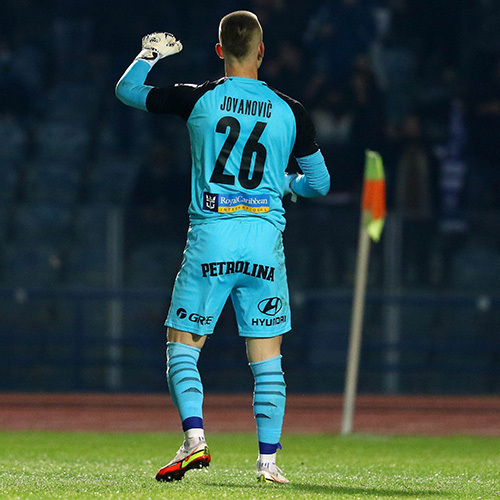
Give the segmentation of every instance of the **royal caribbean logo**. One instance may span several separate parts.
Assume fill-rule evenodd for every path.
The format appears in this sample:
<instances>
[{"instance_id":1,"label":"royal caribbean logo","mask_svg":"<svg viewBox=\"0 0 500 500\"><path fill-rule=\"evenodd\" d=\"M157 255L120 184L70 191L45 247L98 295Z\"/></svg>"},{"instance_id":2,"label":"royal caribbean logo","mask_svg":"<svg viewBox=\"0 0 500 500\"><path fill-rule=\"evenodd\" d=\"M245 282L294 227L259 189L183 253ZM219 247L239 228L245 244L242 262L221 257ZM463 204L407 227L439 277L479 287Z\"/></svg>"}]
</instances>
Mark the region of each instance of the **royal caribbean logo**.
<instances>
[{"instance_id":1,"label":"royal caribbean logo","mask_svg":"<svg viewBox=\"0 0 500 500\"><path fill-rule=\"evenodd\" d=\"M204 194L204 198L203 209L209 211L218 212L218 195L214 195L210 193L205 192Z\"/></svg>"},{"instance_id":2,"label":"royal caribbean logo","mask_svg":"<svg viewBox=\"0 0 500 500\"><path fill-rule=\"evenodd\" d=\"M254 213L262 213L269 212L270 206L270 195L251 195L243 193L216 194L204 192L203 197L203 209L207 211L222 213L233 213L237 211L242 210Z\"/></svg>"}]
</instances>

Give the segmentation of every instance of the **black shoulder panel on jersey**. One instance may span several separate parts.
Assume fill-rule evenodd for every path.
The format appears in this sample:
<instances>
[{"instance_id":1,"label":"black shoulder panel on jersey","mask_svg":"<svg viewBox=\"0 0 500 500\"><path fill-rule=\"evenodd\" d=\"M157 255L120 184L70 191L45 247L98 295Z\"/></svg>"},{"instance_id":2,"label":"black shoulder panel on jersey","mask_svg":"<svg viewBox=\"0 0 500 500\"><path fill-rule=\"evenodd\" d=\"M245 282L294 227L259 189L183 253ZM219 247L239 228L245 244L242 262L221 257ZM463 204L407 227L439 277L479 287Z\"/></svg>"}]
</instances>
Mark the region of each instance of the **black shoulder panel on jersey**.
<instances>
[{"instance_id":1,"label":"black shoulder panel on jersey","mask_svg":"<svg viewBox=\"0 0 500 500\"><path fill-rule=\"evenodd\" d=\"M269 88L274 92L290 106L295 117L296 123L296 138L293 150L293 155L297 158L308 156L319 150L319 146L317 144L315 139L316 133L313 123L308 113L302 104L298 101L270 87Z\"/></svg>"},{"instance_id":2,"label":"black shoulder panel on jersey","mask_svg":"<svg viewBox=\"0 0 500 500\"><path fill-rule=\"evenodd\" d=\"M146 104L148 111L155 113L174 114L179 116L185 121L187 121L197 101L208 91L213 90L216 86L225 82L226 77L216 81L206 82L200 85L194 84L177 84L167 87L153 87L147 95Z\"/></svg>"}]
</instances>

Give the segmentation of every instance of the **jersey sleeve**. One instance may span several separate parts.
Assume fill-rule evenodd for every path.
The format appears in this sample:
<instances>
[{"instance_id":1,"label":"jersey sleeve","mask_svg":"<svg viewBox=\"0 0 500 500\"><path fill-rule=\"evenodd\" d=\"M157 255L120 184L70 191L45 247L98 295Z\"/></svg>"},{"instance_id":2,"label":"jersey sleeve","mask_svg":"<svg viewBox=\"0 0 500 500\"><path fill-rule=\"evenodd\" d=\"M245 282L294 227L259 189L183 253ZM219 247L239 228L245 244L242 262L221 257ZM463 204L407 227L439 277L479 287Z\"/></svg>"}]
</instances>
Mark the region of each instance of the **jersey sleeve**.
<instances>
[{"instance_id":1,"label":"jersey sleeve","mask_svg":"<svg viewBox=\"0 0 500 500\"><path fill-rule=\"evenodd\" d=\"M304 175L299 174L295 178L291 180L290 187L291 192L304 197L312 198L326 195L330 187L330 176L323 156L320 149L313 154L308 156L297 158L297 161Z\"/></svg>"},{"instance_id":2,"label":"jersey sleeve","mask_svg":"<svg viewBox=\"0 0 500 500\"><path fill-rule=\"evenodd\" d=\"M127 105L143 110L155 113L161 113L179 115L183 120L187 121L197 100L208 90L219 82L206 82L200 85L183 83L179 83L164 87L158 87L146 85L145 82L151 67L148 63L142 60L135 60L127 69L118 82L115 91L117 97Z\"/></svg>"},{"instance_id":3,"label":"jersey sleeve","mask_svg":"<svg viewBox=\"0 0 500 500\"><path fill-rule=\"evenodd\" d=\"M146 102L147 96L152 88L144 83L151 68L150 64L143 60L134 60L121 77L118 82L115 88L115 96L125 104L142 110L146 110Z\"/></svg>"},{"instance_id":4,"label":"jersey sleeve","mask_svg":"<svg viewBox=\"0 0 500 500\"><path fill-rule=\"evenodd\" d=\"M153 87L149 93L146 100L146 106L148 111L155 113L172 114L180 116L186 122L194 106L200 95L199 90L200 86L188 84L176 84L166 87Z\"/></svg>"},{"instance_id":5,"label":"jersey sleeve","mask_svg":"<svg viewBox=\"0 0 500 500\"><path fill-rule=\"evenodd\" d=\"M300 158L314 154L320 149L315 139L316 133L314 125L310 116L302 105L297 101L292 101L290 105L294 114L296 122L296 135L295 144L292 152L295 158Z\"/></svg>"},{"instance_id":6,"label":"jersey sleeve","mask_svg":"<svg viewBox=\"0 0 500 500\"><path fill-rule=\"evenodd\" d=\"M298 101L280 92L275 89L271 89L282 99L286 102L293 112L296 124L296 135L295 142L292 153L295 158L300 158L311 155L317 152L319 149L315 139L316 133L314 125L310 116L302 104Z\"/></svg>"},{"instance_id":7,"label":"jersey sleeve","mask_svg":"<svg viewBox=\"0 0 500 500\"><path fill-rule=\"evenodd\" d=\"M200 85L193 84L179 83L166 87L153 87L148 94L146 101L146 107L148 111L155 113L172 114L180 116L185 121L187 121L196 103L204 93L213 88L216 82L206 82Z\"/></svg>"},{"instance_id":8,"label":"jersey sleeve","mask_svg":"<svg viewBox=\"0 0 500 500\"><path fill-rule=\"evenodd\" d=\"M330 187L330 176L323 157L315 138L316 134L314 125L310 116L301 103L277 91L275 91L281 98L285 100L290 107L294 115L296 126L296 135L292 153L303 173L298 175L290 176L287 180L290 189L292 193L300 196L312 198L326 195Z\"/></svg>"}]
</instances>

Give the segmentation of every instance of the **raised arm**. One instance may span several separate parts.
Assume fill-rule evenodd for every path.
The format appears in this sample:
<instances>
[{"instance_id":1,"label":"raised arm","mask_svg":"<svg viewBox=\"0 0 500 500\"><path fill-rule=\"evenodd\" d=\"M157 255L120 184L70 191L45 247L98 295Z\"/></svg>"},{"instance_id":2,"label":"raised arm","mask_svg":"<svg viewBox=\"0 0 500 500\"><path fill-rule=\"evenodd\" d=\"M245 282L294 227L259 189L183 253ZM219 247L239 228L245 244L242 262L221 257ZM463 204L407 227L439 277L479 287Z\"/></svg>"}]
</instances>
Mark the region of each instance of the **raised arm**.
<instances>
[{"instance_id":1,"label":"raised arm","mask_svg":"<svg viewBox=\"0 0 500 500\"><path fill-rule=\"evenodd\" d=\"M142 50L127 69L118 82L115 89L115 95L125 104L143 110L147 110L146 103L147 96L153 87L144 84L147 76L152 67L160 60L168 56L176 54L182 50L182 43L171 34L162 32L146 35L142 40Z\"/></svg>"}]
</instances>

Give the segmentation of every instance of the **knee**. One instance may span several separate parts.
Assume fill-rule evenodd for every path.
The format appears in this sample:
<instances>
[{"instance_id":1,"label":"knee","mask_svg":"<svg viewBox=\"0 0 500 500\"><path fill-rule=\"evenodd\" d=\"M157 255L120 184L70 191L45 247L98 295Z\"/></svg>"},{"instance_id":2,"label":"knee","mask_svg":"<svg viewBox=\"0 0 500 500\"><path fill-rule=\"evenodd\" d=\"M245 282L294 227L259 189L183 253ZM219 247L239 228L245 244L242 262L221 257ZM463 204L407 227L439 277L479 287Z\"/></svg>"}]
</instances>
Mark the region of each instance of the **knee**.
<instances>
[{"instance_id":1,"label":"knee","mask_svg":"<svg viewBox=\"0 0 500 500\"><path fill-rule=\"evenodd\" d=\"M167 327L167 340L170 342L174 342L192 346L200 348L205 344L206 336L202 336L170 327Z\"/></svg>"}]
</instances>

